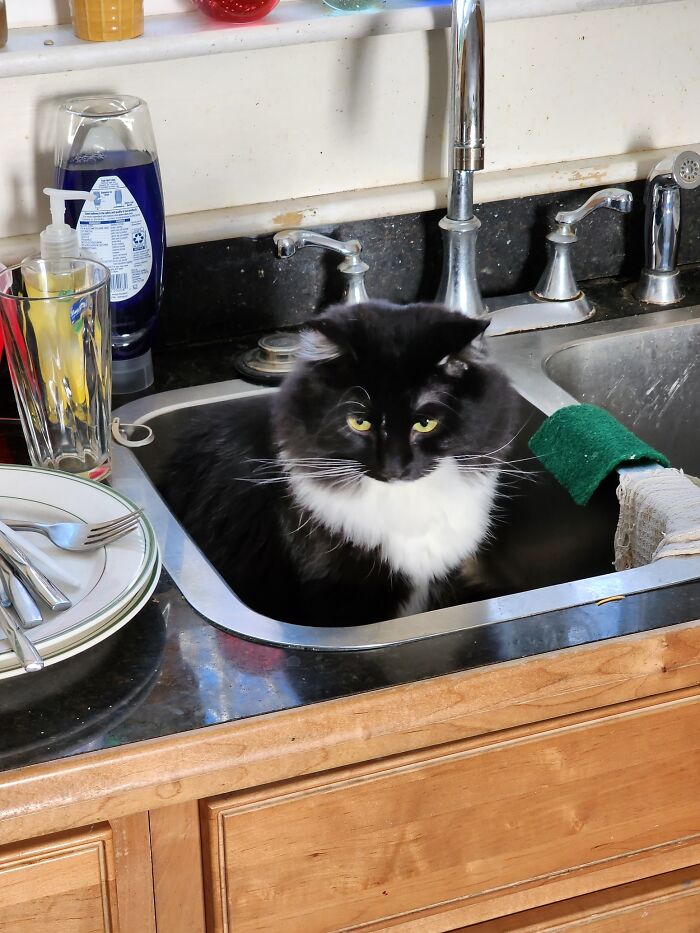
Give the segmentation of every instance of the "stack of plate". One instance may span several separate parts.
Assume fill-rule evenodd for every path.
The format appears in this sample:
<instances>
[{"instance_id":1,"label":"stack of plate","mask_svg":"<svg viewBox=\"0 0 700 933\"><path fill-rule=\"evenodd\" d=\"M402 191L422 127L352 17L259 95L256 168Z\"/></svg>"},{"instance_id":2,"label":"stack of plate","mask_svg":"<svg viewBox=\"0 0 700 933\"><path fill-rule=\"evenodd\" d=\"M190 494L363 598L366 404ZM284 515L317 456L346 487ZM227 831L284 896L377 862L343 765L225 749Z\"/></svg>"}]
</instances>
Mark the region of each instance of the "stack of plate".
<instances>
[{"instance_id":1,"label":"stack of plate","mask_svg":"<svg viewBox=\"0 0 700 933\"><path fill-rule=\"evenodd\" d=\"M48 665L82 652L110 636L132 618L148 601L159 579L161 564L154 529L143 515L138 526L133 532L106 546L91 551L71 552L59 549L44 536L22 532L21 537L36 549L40 549L60 573L60 580L54 573L53 580L71 600L72 608L59 614L42 610L44 622L26 631ZM134 505L111 488L67 474L26 467L0 465L0 520L26 520L44 522L82 521L90 523L107 521L133 511ZM0 679L25 672L4 638L0 637Z\"/></svg>"}]
</instances>

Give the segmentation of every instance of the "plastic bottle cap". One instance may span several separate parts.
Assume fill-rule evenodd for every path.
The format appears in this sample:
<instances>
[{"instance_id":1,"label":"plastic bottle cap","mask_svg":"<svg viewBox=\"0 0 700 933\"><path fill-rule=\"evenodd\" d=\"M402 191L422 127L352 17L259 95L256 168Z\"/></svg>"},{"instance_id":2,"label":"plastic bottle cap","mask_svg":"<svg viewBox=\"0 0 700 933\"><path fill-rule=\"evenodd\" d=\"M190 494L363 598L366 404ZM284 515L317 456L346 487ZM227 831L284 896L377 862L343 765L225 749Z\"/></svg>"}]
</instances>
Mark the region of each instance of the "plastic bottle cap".
<instances>
[{"instance_id":1,"label":"plastic bottle cap","mask_svg":"<svg viewBox=\"0 0 700 933\"><path fill-rule=\"evenodd\" d=\"M154 383L154 377L151 350L139 356L131 359L112 361L112 386L114 394L129 394L139 392L144 390Z\"/></svg>"},{"instance_id":2,"label":"plastic bottle cap","mask_svg":"<svg viewBox=\"0 0 700 933\"><path fill-rule=\"evenodd\" d=\"M83 191L72 191L50 188L44 188L43 193L49 196L52 221L40 234L40 252L41 258L46 260L68 258L76 258L80 256L80 245L77 231L64 222L67 200L83 200L94 201L94 196L91 192Z\"/></svg>"}]
</instances>

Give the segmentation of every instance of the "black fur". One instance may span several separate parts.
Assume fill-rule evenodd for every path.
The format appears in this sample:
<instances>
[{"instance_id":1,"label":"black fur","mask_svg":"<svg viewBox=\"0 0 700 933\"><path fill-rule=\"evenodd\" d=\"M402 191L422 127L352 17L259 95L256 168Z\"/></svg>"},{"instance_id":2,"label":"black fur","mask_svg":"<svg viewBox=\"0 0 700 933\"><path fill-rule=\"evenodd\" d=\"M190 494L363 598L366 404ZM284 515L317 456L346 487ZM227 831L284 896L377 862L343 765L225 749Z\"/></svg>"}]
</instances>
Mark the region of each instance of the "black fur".
<instances>
[{"instance_id":1,"label":"black fur","mask_svg":"<svg viewBox=\"0 0 700 933\"><path fill-rule=\"evenodd\" d=\"M376 551L368 551L326 529L321 516L311 515L294 500L288 480L289 468L340 490L363 474L379 481L414 480L432 471L443 456L471 456L470 462L490 470L505 454L514 431L515 394L504 375L488 359L479 345L485 324L427 303L399 307L381 303L334 307L310 323L306 343L310 359L299 364L277 393L235 402L235 419L223 420L214 413L178 450L163 490L183 524L244 602L265 615L291 622L321 625L360 624L393 617L410 592L409 580L391 570ZM373 429L364 435L348 428L347 416L370 420ZM418 418L438 420L438 428L427 435L411 429ZM436 582L435 603L439 592L455 592L453 579ZM330 467L308 458L329 458ZM353 475L346 464L358 463Z\"/></svg>"}]
</instances>

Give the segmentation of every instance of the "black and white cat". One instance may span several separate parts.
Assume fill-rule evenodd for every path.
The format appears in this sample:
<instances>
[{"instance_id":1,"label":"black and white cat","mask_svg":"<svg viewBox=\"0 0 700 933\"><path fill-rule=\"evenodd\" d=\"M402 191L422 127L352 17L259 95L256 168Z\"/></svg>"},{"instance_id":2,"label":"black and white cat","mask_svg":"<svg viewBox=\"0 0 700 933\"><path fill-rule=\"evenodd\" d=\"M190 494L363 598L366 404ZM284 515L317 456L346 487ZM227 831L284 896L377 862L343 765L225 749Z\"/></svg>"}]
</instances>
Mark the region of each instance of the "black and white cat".
<instances>
[{"instance_id":1,"label":"black and white cat","mask_svg":"<svg viewBox=\"0 0 700 933\"><path fill-rule=\"evenodd\" d=\"M240 597L257 611L285 621L319 625L361 624L421 611L460 597L454 586L465 561L474 556L488 534L500 470L514 432L516 396L504 374L488 358L479 339L487 324L427 303L402 306L375 302L332 308L312 321L304 333L300 363L277 393L257 397L240 405L236 421L203 424L188 450L180 451L171 469L167 495L185 526ZM185 487L179 479L185 475L192 481Z\"/></svg>"}]
</instances>

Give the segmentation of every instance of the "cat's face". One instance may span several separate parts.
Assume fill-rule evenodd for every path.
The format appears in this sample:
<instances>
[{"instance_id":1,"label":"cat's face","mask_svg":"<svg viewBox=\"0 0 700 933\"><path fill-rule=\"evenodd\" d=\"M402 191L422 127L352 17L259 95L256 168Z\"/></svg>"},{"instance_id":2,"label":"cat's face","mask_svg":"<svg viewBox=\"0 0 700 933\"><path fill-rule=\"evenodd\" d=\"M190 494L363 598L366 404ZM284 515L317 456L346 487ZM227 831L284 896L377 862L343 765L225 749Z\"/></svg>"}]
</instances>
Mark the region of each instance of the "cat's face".
<instances>
[{"instance_id":1,"label":"cat's face","mask_svg":"<svg viewBox=\"0 0 700 933\"><path fill-rule=\"evenodd\" d=\"M505 456L504 447L511 441L515 394L504 375L487 359L478 339L487 324L427 303L400 307L374 302L361 305L334 307L311 322L305 334L302 361L281 389L275 405L275 433L290 467L326 483L350 484L363 475L380 482L411 482L433 471L446 457L456 458L463 469L488 468Z\"/></svg>"}]
</instances>

